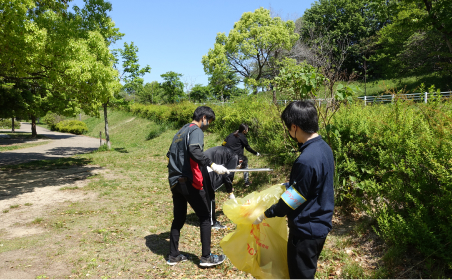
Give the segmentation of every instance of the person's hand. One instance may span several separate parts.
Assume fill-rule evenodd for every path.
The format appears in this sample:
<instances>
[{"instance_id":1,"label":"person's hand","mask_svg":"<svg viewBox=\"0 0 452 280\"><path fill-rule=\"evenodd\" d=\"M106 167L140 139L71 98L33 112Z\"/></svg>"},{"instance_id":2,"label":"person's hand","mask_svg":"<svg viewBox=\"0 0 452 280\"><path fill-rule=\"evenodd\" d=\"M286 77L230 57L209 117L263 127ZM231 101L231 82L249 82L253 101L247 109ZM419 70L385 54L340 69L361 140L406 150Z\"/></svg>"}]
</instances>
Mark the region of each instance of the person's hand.
<instances>
[{"instance_id":1,"label":"person's hand","mask_svg":"<svg viewBox=\"0 0 452 280\"><path fill-rule=\"evenodd\" d=\"M263 213L252 223L255 225L260 224L266 217L264 213Z\"/></svg>"},{"instance_id":2,"label":"person's hand","mask_svg":"<svg viewBox=\"0 0 452 280\"><path fill-rule=\"evenodd\" d=\"M256 155L256 156L260 156L261 155L258 151Z\"/></svg>"},{"instance_id":3,"label":"person's hand","mask_svg":"<svg viewBox=\"0 0 452 280\"><path fill-rule=\"evenodd\" d=\"M223 174L230 174L230 171L225 167L221 165L218 165L214 163L211 166L212 170L218 174L222 175Z\"/></svg>"}]
</instances>

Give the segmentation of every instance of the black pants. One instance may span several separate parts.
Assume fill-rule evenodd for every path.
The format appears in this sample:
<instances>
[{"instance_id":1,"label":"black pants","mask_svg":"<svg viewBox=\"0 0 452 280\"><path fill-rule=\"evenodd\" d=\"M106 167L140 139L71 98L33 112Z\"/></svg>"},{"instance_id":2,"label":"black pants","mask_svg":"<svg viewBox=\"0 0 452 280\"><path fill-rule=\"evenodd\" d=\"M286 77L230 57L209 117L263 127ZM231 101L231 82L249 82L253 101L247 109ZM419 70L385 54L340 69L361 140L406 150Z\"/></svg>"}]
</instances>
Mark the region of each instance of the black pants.
<instances>
[{"instance_id":1,"label":"black pants","mask_svg":"<svg viewBox=\"0 0 452 280\"><path fill-rule=\"evenodd\" d=\"M190 204L199 219L200 225L200 234L202 246L202 256L207 258L210 254L211 234L210 209L209 204L210 200L205 190L196 190L188 180L186 183L188 195L184 196L179 183L172 189L174 219L172 223L170 235L170 255L174 257L178 256L180 253L178 249L179 245L180 231L185 223L187 214L187 202Z\"/></svg>"},{"instance_id":2,"label":"black pants","mask_svg":"<svg viewBox=\"0 0 452 280\"><path fill-rule=\"evenodd\" d=\"M326 238L316 239L307 239L299 238L295 236L291 233L289 233L289 238L287 248L287 254L288 266L289 274L291 279L314 279L317 267L318 258L323 248Z\"/></svg>"},{"instance_id":3,"label":"black pants","mask_svg":"<svg viewBox=\"0 0 452 280\"><path fill-rule=\"evenodd\" d=\"M240 160L242 160L241 167L241 169L247 169L248 167L248 159L247 157L243 155L239 155L238 158ZM248 183L249 183L249 172L243 172L243 176L245 184Z\"/></svg>"}]
</instances>

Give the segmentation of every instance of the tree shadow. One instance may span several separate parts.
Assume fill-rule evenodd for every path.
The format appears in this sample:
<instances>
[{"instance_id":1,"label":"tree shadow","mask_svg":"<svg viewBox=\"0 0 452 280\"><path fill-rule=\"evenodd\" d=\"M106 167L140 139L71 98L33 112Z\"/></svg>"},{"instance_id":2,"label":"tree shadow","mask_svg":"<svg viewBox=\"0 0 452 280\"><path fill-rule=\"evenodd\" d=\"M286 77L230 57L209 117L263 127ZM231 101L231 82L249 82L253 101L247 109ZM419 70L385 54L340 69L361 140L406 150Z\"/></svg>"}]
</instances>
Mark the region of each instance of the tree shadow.
<instances>
[{"instance_id":1,"label":"tree shadow","mask_svg":"<svg viewBox=\"0 0 452 280\"><path fill-rule=\"evenodd\" d=\"M127 149L123 148L113 148L114 151L121 153L129 153Z\"/></svg>"},{"instance_id":2,"label":"tree shadow","mask_svg":"<svg viewBox=\"0 0 452 280\"><path fill-rule=\"evenodd\" d=\"M10 168L1 168L0 173L0 201L6 201L25 193L33 192L38 188L42 188L50 186L62 186L73 183L78 180L83 180L97 173L95 171L102 168L95 166L85 166L92 162L86 159L81 159L65 158L57 160L37 161L14 166Z\"/></svg>"},{"instance_id":3,"label":"tree shadow","mask_svg":"<svg viewBox=\"0 0 452 280\"><path fill-rule=\"evenodd\" d=\"M151 234L147 236L144 237L146 247L148 247L150 251L152 251L154 254L163 256L167 261L169 253L170 245L169 239L170 235L170 232L162 232L164 233L156 234ZM194 263L195 263L195 260L199 260L197 256L191 253L181 251L181 254L185 255L188 259Z\"/></svg>"}]
</instances>

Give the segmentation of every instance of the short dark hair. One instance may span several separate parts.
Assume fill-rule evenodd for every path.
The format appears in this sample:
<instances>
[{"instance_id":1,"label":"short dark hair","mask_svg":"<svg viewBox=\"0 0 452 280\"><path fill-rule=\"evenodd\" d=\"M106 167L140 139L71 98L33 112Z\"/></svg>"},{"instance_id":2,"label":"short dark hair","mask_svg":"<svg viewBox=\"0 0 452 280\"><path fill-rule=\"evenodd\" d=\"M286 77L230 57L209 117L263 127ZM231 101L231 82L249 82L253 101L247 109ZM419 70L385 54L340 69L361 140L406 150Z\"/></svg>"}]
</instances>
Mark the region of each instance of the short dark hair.
<instances>
[{"instance_id":1,"label":"short dark hair","mask_svg":"<svg viewBox=\"0 0 452 280\"><path fill-rule=\"evenodd\" d=\"M319 129L318 122L318 118L317 111L314 104L308 101L293 101L285 108L281 116L281 118L285 123L289 130L291 125L294 124L301 128L304 132L309 133L316 133Z\"/></svg>"},{"instance_id":2,"label":"short dark hair","mask_svg":"<svg viewBox=\"0 0 452 280\"><path fill-rule=\"evenodd\" d=\"M192 120L199 121L203 118L204 114L206 116L207 120L215 121L215 114L213 110L210 107L206 106L200 106L198 107L197 107L193 114Z\"/></svg>"}]
</instances>

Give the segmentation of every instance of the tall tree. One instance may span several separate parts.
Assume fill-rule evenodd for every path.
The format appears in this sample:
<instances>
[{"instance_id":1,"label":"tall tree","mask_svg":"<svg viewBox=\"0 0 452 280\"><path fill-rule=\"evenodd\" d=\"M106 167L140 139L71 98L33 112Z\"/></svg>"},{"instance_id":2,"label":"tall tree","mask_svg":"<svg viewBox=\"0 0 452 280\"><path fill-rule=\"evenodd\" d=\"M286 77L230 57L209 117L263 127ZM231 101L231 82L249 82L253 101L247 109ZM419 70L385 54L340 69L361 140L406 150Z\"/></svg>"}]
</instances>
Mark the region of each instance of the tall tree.
<instances>
[{"instance_id":1,"label":"tall tree","mask_svg":"<svg viewBox=\"0 0 452 280\"><path fill-rule=\"evenodd\" d=\"M142 90L138 91L139 102L145 104L153 104L161 102L163 94L163 90L160 85L158 81L153 81L153 82L145 84Z\"/></svg>"},{"instance_id":2,"label":"tall tree","mask_svg":"<svg viewBox=\"0 0 452 280\"><path fill-rule=\"evenodd\" d=\"M363 44L363 40L373 36L383 27L389 22L390 14L390 9L393 1L381 0L358 0L354 1L344 0L320 0L312 4L311 8L306 10L302 17L296 21L297 30L300 34L300 39L295 48L295 56L302 56L306 49L310 49L318 53L324 52L318 49L319 46L329 45L328 54L336 57L336 61L340 56L344 58L342 65L340 70L344 70L350 73L355 70L362 70L366 59L366 49L362 47L369 44Z\"/></svg>"},{"instance_id":3,"label":"tall tree","mask_svg":"<svg viewBox=\"0 0 452 280\"><path fill-rule=\"evenodd\" d=\"M212 88L209 86L204 86L201 84L195 84L191 91L191 99L195 102L203 102L210 98L212 95L211 90L212 92Z\"/></svg>"},{"instance_id":4,"label":"tall tree","mask_svg":"<svg viewBox=\"0 0 452 280\"><path fill-rule=\"evenodd\" d=\"M398 5L392 7L392 14L391 23L384 27L378 34L377 49L376 53L370 59L378 64L383 75L395 76L399 76L430 73L439 71L443 71L449 75L452 74L452 49L450 48L452 31L452 21L448 15L452 12L452 8L449 1L409 0L398 1Z\"/></svg>"},{"instance_id":5,"label":"tall tree","mask_svg":"<svg viewBox=\"0 0 452 280\"><path fill-rule=\"evenodd\" d=\"M209 49L208 54L203 56L202 61L206 74L213 77L213 80L217 80L224 76L226 72L232 72L240 75L245 83L254 87L257 94L257 86L266 85L269 81L265 77L270 65L270 59L273 57L278 57L278 52L283 49L290 50L295 42L298 38L298 34L294 33L295 24L291 20L284 22L278 17L272 18L268 9L260 8L252 12L247 12L243 14L239 21L235 23L233 28L227 36L223 33L218 33L216 39L213 49Z\"/></svg>"},{"instance_id":6,"label":"tall tree","mask_svg":"<svg viewBox=\"0 0 452 280\"><path fill-rule=\"evenodd\" d=\"M167 73L161 75L161 77L165 80L160 85L164 92L164 96L166 99L167 103L173 103L180 100L183 96L183 86L184 86L181 80L180 79L183 75L172 71L168 71Z\"/></svg>"},{"instance_id":7,"label":"tall tree","mask_svg":"<svg viewBox=\"0 0 452 280\"><path fill-rule=\"evenodd\" d=\"M23 98L17 98L16 102L25 102L21 105L28 113L32 121L32 135L36 137L36 117L45 110L50 109L63 114L73 112L80 108L90 114L98 114L97 109L102 99L112 95L118 85L116 72L112 66L113 58L103 37L98 30L86 30L81 25L82 19L70 13L65 0L35 1L26 0L22 1L0 1L0 30L0 76L0 83L14 85L11 90L5 90L6 94L21 94ZM11 106L1 102L0 109Z\"/></svg>"}]
</instances>

